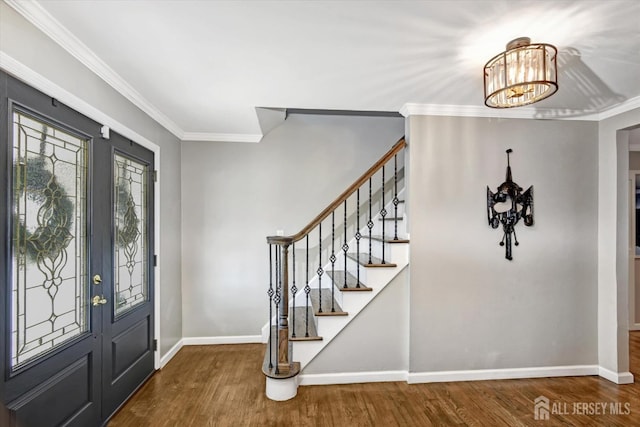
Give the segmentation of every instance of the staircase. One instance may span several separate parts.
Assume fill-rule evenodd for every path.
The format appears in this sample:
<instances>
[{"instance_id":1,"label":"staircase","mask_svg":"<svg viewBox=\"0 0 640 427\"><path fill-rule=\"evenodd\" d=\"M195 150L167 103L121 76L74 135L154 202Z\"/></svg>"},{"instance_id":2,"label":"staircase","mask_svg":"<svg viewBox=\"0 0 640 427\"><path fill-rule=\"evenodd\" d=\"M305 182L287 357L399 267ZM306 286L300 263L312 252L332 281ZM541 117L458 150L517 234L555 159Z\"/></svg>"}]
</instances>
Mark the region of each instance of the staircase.
<instances>
[{"instance_id":1,"label":"staircase","mask_svg":"<svg viewBox=\"0 0 640 427\"><path fill-rule=\"evenodd\" d=\"M301 231L293 236L268 236L270 269L268 296L269 300L269 323L263 327L263 338L267 345L262 369L266 377L266 396L274 400L287 400L297 395L297 377L312 360L358 315L395 276L407 266L409 258L404 209L404 149L406 145L403 137L388 152Z\"/></svg>"}]
</instances>

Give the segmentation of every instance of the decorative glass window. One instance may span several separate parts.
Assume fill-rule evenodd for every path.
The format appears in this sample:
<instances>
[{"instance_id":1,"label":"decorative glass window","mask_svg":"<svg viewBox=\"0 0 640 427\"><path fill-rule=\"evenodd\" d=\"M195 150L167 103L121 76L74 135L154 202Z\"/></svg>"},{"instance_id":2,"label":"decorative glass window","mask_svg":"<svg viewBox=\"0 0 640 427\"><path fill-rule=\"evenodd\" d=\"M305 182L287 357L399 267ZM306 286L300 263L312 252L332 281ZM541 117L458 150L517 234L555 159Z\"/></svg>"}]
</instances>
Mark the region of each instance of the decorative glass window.
<instances>
[{"instance_id":1,"label":"decorative glass window","mask_svg":"<svg viewBox=\"0 0 640 427\"><path fill-rule=\"evenodd\" d=\"M147 219L147 189L148 167L132 159L116 153L114 159L114 253L114 293L115 297L114 312L116 316L148 300L148 264L147 231L146 227Z\"/></svg>"},{"instance_id":2,"label":"decorative glass window","mask_svg":"<svg viewBox=\"0 0 640 427\"><path fill-rule=\"evenodd\" d=\"M11 348L10 365L14 370L59 347L88 330L87 261L87 171L89 140L15 108L13 112L13 165L12 172L13 194L12 202L11 283Z\"/></svg>"}]
</instances>

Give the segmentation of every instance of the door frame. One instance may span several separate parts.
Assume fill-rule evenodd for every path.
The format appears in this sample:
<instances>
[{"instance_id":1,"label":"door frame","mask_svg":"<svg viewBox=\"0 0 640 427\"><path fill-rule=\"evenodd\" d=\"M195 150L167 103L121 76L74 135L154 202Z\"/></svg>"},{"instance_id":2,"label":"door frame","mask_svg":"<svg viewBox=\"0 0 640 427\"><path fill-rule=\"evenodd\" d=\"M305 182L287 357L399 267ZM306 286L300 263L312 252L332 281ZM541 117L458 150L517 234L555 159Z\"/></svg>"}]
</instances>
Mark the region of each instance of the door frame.
<instances>
[{"instance_id":1,"label":"door frame","mask_svg":"<svg viewBox=\"0 0 640 427\"><path fill-rule=\"evenodd\" d=\"M127 126L109 116L100 110L21 63L0 51L0 69L38 90L58 100L67 106L103 125L103 138L112 130L146 148L154 153L154 163L153 168L157 173L157 178L154 183L154 233L155 237L153 253L157 255L158 261L154 268L154 292L155 296L154 305L154 339L157 343L157 349L154 353L154 369L157 370L161 368L160 302L161 298L160 289L161 276L160 271L161 258L160 253L161 236L160 231L161 217L160 213L161 189L160 167L161 153L160 146L146 138Z\"/></svg>"},{"instance_id":2,"label":"door frame","mask_svg":"<svg viewBox=\"0 0 640 427\"><path fill-rule=\"evenodd\" d=\"M635 261L640 259L640 255L636 255L635 244L636 229L640 224L636 224L636 196L635 191L637 183L636 177L640 174L640 170L629 170L629 295L629 330L632 331L640 330L640 322L636 322L636 314L635 310L636 304L636 275L640 273L635 270Z\"/></svg>"}]
</instances>

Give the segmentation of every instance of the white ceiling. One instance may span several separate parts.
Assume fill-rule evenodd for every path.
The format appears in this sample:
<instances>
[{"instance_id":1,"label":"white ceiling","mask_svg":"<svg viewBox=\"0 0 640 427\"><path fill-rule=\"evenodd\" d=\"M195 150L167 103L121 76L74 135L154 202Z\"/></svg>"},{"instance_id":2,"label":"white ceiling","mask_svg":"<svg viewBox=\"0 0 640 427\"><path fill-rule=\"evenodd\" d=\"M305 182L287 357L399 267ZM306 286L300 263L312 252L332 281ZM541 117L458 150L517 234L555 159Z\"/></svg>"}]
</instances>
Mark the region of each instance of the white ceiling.
<instances>
[{"instance_id":1,"label":"white ceiling","mask_svg":"<svg viewBox=\"0 0 640 427\"><path fill-rule=\"evenodd\" d=\"M537 117L577 117L601 112L619 105L640 106L640 0L577 1L543 0L429 1L194 1L186 0L100 1L46 0L41 2L5 0L180 139L257 141L262 132L255 107L398 112L407 103L424 104L427 111L444 114L498 114L483 105L482 68L486 61L503 50L509 40L522 36L558 46L559 93L527 109Z\"/></svg>"}]
</instances>

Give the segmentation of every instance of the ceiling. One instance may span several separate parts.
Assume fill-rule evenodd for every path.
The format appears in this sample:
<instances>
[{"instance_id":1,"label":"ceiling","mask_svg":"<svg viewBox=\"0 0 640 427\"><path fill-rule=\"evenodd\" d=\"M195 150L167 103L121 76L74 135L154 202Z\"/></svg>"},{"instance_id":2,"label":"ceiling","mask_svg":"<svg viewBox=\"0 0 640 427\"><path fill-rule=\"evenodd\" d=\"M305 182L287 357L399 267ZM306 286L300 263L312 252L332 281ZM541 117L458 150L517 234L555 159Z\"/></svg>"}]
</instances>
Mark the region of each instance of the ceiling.
<instances>
[{"instance_id":1,"label":"ceiling","mask_svg":"<svg viewBox=\"0 0 640 427\"><path fill-rule=\"evenodd\" d=\"M520 112L491 110L483 105L482 67L490 58L504 50L507 41L523 36L559 47L559 93L522 111L537 118L582 117L620 106L640 106L640 0L576 1L461 0L421 1L192 1L188 0L96 1L57 0L35 1L4 0L147 113L182 140L258 141L285 109L340 110L399 112L405 104L419 104L432 114L495 115L524 114Z\"/></svg>"}]
</instances>

